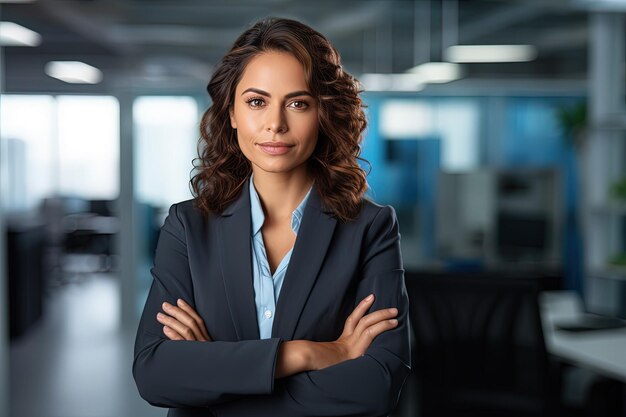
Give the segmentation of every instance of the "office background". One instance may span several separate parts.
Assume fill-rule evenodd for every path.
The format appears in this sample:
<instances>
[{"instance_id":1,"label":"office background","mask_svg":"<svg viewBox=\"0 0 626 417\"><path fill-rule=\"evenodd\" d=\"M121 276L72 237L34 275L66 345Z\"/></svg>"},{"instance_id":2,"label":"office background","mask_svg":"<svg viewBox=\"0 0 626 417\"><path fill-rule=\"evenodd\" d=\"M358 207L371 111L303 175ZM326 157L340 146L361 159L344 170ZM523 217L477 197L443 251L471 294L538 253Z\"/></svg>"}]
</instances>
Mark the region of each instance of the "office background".
<instances>
[{"instance_id":1,"label":"office background","mask_svg":"<svg viewBox=\"0 0 626 417\"><path fill-rule=\"evenodd\" d=\"M404 263L414 296L415 355L414 373L405 386L394 416L434 415L456 412L452 406L473 411L501 407L503 415L513 415L493 398L513 398L507 406L524 415L619 415L624 412L626 354L617 353L614 362L598 363L597 357L611 358L626 337L624 329L554 332L560 320L577 320L583 312L601 313L610 327L618 327L626 315L626 202L624 74L626 0L529 0L525 1L381 0L303 2L292 0L242 1L45 0L0 2L0 416L78 416L165 415L139 398L130 375L133 333L151 281L150 270L160 226L171 203L191 198L189 182L197 147L199 117L210 104L205 88L213 67L243 29L258 18L274 15L299 19L326 34L341 53L345 68L362 81L369 123L361 155L371 163L369 194L379 202L394 205L399 217ZM526 310L540 314L538 325L511 338L500 361L484 359L485 333L500 331L487 318L498 317L510 324L538 323ZM446 300L463 300L446 313L476 317L472 325L438 321L434 317ZM467 346L458 335L437 340L428 329L458 327L480 329ZM535 391L512 384L506 393L494 389L504 379L550 381ZM449 379L431 376L454 365L450 357L431 356L445 341L459 359ZM474 373L464 363L491 364L489 373L465 381L461 375ZM482 317L476 306L506 303ZM582 344L598 344L589 353Z\"/></svg>"}]
</instances>

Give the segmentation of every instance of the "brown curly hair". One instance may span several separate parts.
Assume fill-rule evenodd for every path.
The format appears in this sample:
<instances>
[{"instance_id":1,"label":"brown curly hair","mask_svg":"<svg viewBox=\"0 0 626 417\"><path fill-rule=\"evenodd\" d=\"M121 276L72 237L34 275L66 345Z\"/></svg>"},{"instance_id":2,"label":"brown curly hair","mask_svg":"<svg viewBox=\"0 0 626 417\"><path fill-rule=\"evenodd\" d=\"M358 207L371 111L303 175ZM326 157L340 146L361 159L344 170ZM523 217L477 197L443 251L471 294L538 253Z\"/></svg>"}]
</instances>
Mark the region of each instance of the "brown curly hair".
<instances>
[{"instance_id":1,"label":"brown curly hair","mask_svg":"<svg viewBox=\"0 0 626 417\"><path fill-rule=\"evenodd\" d=\"M213 102L201 119L198 147L199 158L194 159L194 168L198 170L191 180L196 206L206 214L212 213L219 214L238 197L245 182L251 173L251 165L239 148L236 130L230 126L229 110L234 104L234 92L245 68L252 58L263 52L278 51L290 53L303 65L308 86L319 107L319 134L316 148L308 162L308 166L320 195L324 209L343 222L355 219L359 213L367 185L365 172L358 163L358 159L370 164L360 157L362 134L367 124L360 95L361 91L359 82L342 68L339 53L324 36L310 27L295 20L280 18L267 18L259 21L240 35L230 50L218 64L206 88Z\"/></svg>"}]
</instances>

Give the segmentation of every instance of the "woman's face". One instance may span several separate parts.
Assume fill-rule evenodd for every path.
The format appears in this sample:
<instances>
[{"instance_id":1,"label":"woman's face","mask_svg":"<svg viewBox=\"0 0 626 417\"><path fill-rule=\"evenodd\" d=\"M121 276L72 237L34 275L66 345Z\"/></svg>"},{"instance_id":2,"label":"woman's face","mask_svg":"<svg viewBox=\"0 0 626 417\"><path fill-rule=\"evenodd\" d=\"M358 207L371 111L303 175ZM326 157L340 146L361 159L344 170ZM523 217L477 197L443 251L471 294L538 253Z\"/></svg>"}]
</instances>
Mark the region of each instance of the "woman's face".
<instances>
[{"instance_id":1,"label":"woman's face","mask_svg":"<svg viewBox=\"0 0 626 417\"><path fill-rule=\"evenodd\" d=\"M271 51L262 53L256 56L249 62L235 91L234 104L230 111L231 126L237 130L238 143L244 155L251 162L254 173L259 170L275 173L284 173L300 171L306 172L306 163L316 147L318 135L318 106L307 85L303 66L295 57L288 53Z\"/></svg>"}]
</instances>

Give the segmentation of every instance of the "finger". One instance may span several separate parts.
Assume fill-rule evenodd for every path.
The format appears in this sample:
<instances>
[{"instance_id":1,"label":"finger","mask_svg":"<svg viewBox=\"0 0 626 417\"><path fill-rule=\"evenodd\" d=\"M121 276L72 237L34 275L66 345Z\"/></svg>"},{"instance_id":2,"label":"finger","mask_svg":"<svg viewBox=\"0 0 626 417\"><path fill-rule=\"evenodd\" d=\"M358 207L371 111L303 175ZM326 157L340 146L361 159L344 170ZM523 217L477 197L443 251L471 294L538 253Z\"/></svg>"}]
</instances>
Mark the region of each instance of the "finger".
<instances>
[{"instance_id":1,"label":"finger","mask_svg":"<svg viewBox=\"0 0 626 417\"><path fill-rule=\"evenodd\" d=\"M167 314L173 317L184 325L191 330L196 340L206 340L206 339L200 330L196 321L186 312L178 307L172 305L166 302L163 303L163 308Z\"/></svg>"},{"instance_id":2,"label":"finger","mask_svg":"<svg viewBox=\"0 0 626 417\"><path fill-rule=\"evenodd\" d=\"M204 338L196 327L196 324L191 317L177 307L169 305L165 309L165 302L164 305L164 309L167 312L165 324L172 328L183 336L187 340L200 340Z\"/></svg>"},{"instance_id":3,"label":"finger","mask_svg":"<svg viewBox=\"0 0 626 417\"><path fill-rule=\"evenodd\" d=\"M360 335L355 345L355 350L359 352L361 356L369 347L375 338L379 335L385 331L390 330L394 328L398 325L398 319L389 319L387 320L379 321L373 325L366 328Z\"/></svg>"},{"instance_id":4,"label":"finger","mask_svg":"<svg viewBox=\"0 0 626 417\"><path fill-rule=\"evenodd\" d=\"M174 318L162 313L157 313L157 320L162 324L169 327L175 331L185 339L183 340L198 340L193 331L189 327L185 325L175 318Z\"/></svg>"},{"instance_id":5,"label":"finger","mask_svg":"<svg viewBox=\"0 0 626 417\"><path fill-rule=\"evenodd\" d=\"M385 309L381 309L366 315L360 320L355 329L355 333L358 334L362 333L366 329L375 324L384 320L392 319L397 316L398 312L397 308L387 308Z\"/></svg>"},{"instance_id":6,"label":"finger","mask_svg":"<svg viewBox=\"0 0 626 417\"><path fill-rule=\"evenodd\" d=\"M350 334L354 331L356 326L365 313L369 308L373 302L375 297L374 294L370 294L370 295L362 300L356 307L346 320L344 327L344 332Z\"/></svg>"},{"instance_id":7,"label":"finger","mask_svg":"<svg viewBox=\"0 0 626 417\"><path fill-rule=\"evenodd\" d=\"M211 340L203 320L191 306L182 299L177 299L177 305L191 316L196 322L200 331L206 340Z\"/></svg>"},{"instance_id":8,"label":"finger","mask_svg":"<svg viewBox=\"0 0 626 417\"><path fill-rule=\"evenodd\" d=\"M184 340L184 338L179 334L168 326L164 326L163 329L164 334L170 339L173 340Z\"/></svg>"}]
</instances>

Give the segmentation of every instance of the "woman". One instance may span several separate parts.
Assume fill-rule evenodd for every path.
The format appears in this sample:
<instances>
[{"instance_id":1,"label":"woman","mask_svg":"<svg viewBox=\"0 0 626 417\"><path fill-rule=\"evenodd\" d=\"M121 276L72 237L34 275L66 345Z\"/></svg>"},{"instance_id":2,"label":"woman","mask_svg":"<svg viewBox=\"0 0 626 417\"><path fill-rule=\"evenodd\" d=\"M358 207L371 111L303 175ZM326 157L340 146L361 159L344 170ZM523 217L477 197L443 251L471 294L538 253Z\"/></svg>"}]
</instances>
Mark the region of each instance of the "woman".
<instances>
[{"instance_id":1,"label":"woman","mask_svg":"<svg viewBox=\"0 0 626 417\"><path fill-rule=\"evenodd\" d=\"M375 204L363 198L366 187L365 174L357 163L365 120L356 80L341 68L339 55L326 38L306 25L287 19L264 19L245 31L218 65L207 88L214 102L202 118L199 173L191 180L196 197L171 206L160 235L152 274L154 278L143 312L136 339L133 372L141 396L155 406L170 407L169 416L384 416L395 407L402 386L410 369L408 303L400 253L398 227L393 207Z\"/></svg>"}]
</instances>

